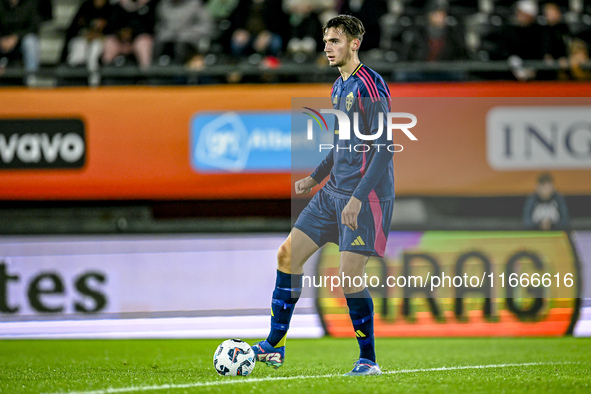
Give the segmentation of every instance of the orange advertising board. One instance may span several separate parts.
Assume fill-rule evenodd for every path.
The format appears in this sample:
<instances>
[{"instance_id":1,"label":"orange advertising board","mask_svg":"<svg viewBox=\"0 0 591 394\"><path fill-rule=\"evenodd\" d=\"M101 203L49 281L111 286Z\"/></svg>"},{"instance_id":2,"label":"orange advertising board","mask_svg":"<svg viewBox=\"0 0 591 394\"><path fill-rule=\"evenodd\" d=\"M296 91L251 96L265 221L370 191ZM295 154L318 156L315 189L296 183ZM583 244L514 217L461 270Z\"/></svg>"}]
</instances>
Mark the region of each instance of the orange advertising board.
<instances>
[{"instance_id":1,"label":"orange advertising board","mask_svg":"<svg viewBox=\"0 0 591 394\"><path fill-rule=\"evenodd\" d=\"M155 87L71 88L45 90L15 89L0 89L0 157L6 165L0 168L0 200L80 199L206 199L229 198L290 198L290 175L288 170L270 171L200 171L191 166L190 126L195 116L201 113L224 114L231 110L240 114L264 111L290 111L291 97L327 97L330 91L330 85L245 85L239 86L181 87ZM439 103L452 103L446 97L494 97L523 97L514 104L527 106L531 97L567 97L569 105L589 105L590 84L531 83L469 83L453 84L390 85L395 102L417 113L419 141L405 147L406 151L395 155L396 193L400 195L515 195L531 192L538 168L502 170L492 168L486 157L485 115L491 104L479 101L480 109L451 111L443 106L435 111L415 99L439 97ZM3 121L66 120L84 124L84 137L78 138L53 130L51 134L22 131L22 135L3 131ZM583 168L551 168L558 187L564 194L591 194L591 170ZM44 167L41 159L49 158L84 160L80 166ZM572 141L579 146L589 140L582 132ZM547 99L546 105L557 105L553 99ZM13 165L16 156L24 165ZM446 122L457 126L440 128ZM404 100L411 97L416 101Z\"/></svg>"},{"instance_id":2,"label":"orange advertising board","mask_svg":"<svg viewBox=\"0 0 591 394\"><path fill-rule=\"evenodd\" d=\"M369 287L374 303L376 336L388 337L447 336L561 336L570 332L576 322L578 306L577 299L580 295L579 266L567 233L563 232L391 232L384 258L370 258L363 278L352 278ZM339 273L339 247L330 243L322 249L314 278L304 278L303 286L316 289L318 311L328 334L339 337L353 336L354 332L340 285L348 280Z\"/></svg>"}]
</instances>

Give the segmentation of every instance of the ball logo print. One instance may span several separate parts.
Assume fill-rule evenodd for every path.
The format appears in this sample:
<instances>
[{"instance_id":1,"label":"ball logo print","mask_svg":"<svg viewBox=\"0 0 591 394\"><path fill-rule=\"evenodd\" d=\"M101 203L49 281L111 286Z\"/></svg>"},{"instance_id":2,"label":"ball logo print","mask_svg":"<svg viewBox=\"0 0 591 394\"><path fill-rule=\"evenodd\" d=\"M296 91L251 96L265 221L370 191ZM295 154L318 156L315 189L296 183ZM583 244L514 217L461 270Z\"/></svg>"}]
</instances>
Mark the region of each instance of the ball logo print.
<instances>
[{"instance_id":1,"label":"ball logo print","mask_svg":"<svg viewBox=\"0 0 591 394\"><path fill-rule=\"evenodd\" d=\"M219 345L214 354L213 363L217 373L223 376L247 376L252 372L255 366L255 356L253 351L249 344L239 339L228 339Z\"/></svg>"}]
</instances>

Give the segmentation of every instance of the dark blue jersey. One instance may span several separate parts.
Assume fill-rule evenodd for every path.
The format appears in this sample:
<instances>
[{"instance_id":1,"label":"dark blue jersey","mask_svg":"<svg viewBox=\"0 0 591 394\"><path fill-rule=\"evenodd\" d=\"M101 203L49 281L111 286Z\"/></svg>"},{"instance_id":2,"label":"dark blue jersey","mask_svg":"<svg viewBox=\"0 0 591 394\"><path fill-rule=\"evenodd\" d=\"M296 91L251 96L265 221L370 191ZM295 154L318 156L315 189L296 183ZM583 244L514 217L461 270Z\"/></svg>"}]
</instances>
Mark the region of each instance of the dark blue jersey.
<instances>
[{"instance_id":1,"label":"dark blue jersey","mask_svg":"<svg viewBox=\"0 0 591 394\"><path fill-rule=\"evenodd\" d=\"M311 175L319 184L330 173L330 178L324 188L331 195L341 198L355 197L362 201L386 201L394 198L393 146L391 141L387 139L387 115L390 110L391 101L389 88L380 75L361 63L345 82L340 76L333 86L331 95L334 108L346 113L350 121L350 139L339 139L339 123L335 118L335 130L333 147L323 161ZM358 113L359 132L364 135L376 135L380 126L380 112L382 113L381 120L382 134L377 140L365 140L358 138L353 129L355 112Z\"/></svg>"}]
</instances>

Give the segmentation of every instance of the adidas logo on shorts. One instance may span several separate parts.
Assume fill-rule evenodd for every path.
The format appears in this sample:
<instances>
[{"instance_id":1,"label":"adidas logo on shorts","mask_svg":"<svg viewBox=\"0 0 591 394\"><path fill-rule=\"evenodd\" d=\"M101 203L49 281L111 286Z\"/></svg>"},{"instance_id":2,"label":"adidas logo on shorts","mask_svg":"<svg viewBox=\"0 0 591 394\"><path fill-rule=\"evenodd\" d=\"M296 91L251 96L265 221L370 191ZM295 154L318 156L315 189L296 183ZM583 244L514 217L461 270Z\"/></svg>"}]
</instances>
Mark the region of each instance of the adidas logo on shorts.
<instances>
[{"instance_id":1,"label":"adidas logo on shorts","mask_svg":"<svg viewBox=\"0 0 591 394\"><path fill-rule=\"evenodd\" d=\"M364 246L365 244L361 237L359 236L350 244L353 246Z\"/></svg>"}]
</instances>

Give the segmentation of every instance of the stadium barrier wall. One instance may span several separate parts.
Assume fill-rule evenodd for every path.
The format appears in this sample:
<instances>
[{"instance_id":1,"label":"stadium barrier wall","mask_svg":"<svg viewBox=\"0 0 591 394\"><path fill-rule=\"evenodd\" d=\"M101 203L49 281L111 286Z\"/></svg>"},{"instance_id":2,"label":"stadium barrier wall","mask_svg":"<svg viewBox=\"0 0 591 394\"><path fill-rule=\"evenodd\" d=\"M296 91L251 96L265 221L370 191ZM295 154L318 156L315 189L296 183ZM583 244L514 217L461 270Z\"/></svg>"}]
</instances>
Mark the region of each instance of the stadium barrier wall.
<instances>
[{"instance_id":1,"label":"stadium barrier wall","mask_svg":"<svg viewBox=\"0 0 591 394\"><path fill-rule=\"evenodd\" d=\"M239 236L157 235L0 237L0 338L262 338L268 332L270 299L275 277L276 251L286 234L265 235L252 234ZM464 286L431 289L412 286L372 286L376 315L376 336L558 336L573 332L577 336L591 336L591 232L576 232L571 235L561 232L392 232L384 260L372 258L366 272L383 280L388 276L455 275L460 271L481 279L485 270L493 275L494 283L474 290ZM338 289L319 288L304 282L304 293L298 304L290 330L290 337L353 336L345 304ZM337 248L329 245L319 251L306 266L305 276L337 275ZM513 283L509 281L511 274L549 273L551 283ZM505 288L500 283L500 274L505 274ZM572 284L565 275L572 274Z\"/></svg>"},{"instance_id":2,"label":"stadium barrier wall","mask_svg":"<svg viewBox=\"0 0 591 394\"><path fill-rule=\"evenodd\" d=\"M48 90L0 89L0 199L38 200L129 199L290 198L290 134L289 117L292 97L329 97L329 85L245 85L240 86L184 87L158 87L69 88ZM495 83L391 85L394 108L416 114L419 121L415 130L419 140L405 145L405 151L395 156L397 195L515 195L529 193L539 170L553 170L558 188L565 194L591 194L591 167L589 103L590 83ZM493 107L510 107L498 116L510 115L514 144L509 144L507 128L488 133L487 117ZM533 104L542 114L550 108L559 119L558 124L546 116L541 121L529 110ZM530 120L533 125L524 125L522 119Z\"/></svg>"},{"instance_id":3,"label":"stadium barrier wall","mask_svg":"<svg viewBox=\"0 0 591 394\"><path fill-rule=\"evenodd\" d=\"M171 236L147 236L0 237L0 333L0 338L204 338L210 337L231 338L261 337L267 334L269 325L270 292L274 287L277 246L285 239L284 235L205 236L183 235ZM317 337L325 335L311 298L302 302L290 329L296 337Z\"/></svg>"},{"instance_id":4,"label":"stadium barrier wall","mask_svg":"<svg viewBox=\"0 0 591 394\"><path fill-rule=\"evenodd\" d=\"M375 317L374 328L377 336L399 337L410 336L561 336L571 332L579 312L580 276L579 260L566 232L446 232L428 231L424 232L391 232L384 258L372 258L366 269L367 276L377 279L372 283L368 281L374 300ZM345 301L340 297L341 289L319 288L319 312L328 333L334 336L353 336ZM317 277L338 275L338 247L331 245L324 248L318 264Z\"/></svg>"}]
</instances>

